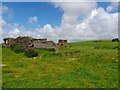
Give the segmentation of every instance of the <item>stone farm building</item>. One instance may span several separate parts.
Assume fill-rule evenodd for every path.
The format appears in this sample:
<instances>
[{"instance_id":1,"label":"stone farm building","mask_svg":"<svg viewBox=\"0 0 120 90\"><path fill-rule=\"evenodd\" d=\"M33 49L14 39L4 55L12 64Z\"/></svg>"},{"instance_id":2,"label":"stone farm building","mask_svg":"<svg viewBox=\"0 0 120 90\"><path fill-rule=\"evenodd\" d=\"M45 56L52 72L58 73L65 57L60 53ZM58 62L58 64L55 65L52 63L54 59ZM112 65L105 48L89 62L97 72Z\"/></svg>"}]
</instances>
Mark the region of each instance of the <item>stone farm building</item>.
<instances>
[{"instance_id":1,"label":"stone farm building","mask_svg":"<svg viewBox=\"0 0 120 90\"><path fill-rule=\"evenodd\" d=\"M57 46L57 44L52 41L47 41L47 39L45 38L41 39L37 39L27 36L20 36L16 38L4 38L3 41L4 39L4 44L9 47L10 46L14 45L18 45L25 49L38 48L56 48ZM67 40L60 40L62 39L58 40L58 45L61 46L67 46Z\"/></svg>"}]
</instances>

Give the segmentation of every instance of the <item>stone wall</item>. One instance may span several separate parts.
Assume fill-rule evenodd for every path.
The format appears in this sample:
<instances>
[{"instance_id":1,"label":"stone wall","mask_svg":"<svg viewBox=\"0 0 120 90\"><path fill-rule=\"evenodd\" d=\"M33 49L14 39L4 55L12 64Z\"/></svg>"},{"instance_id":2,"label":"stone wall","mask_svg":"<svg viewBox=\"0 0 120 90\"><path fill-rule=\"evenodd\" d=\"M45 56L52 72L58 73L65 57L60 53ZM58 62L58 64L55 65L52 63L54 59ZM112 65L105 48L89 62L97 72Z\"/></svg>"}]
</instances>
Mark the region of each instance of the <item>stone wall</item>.
<instances>
[{"instance_id":1,"label":"stone wall","mask_svg":"<svg viewBox=\"0 0 120 90\"><path fill-rule=\"evenodd\" d=\"M15 43L14 39L10 38L9 41L8 39L6 44L9 45L14 45Z\"/></svg>"},{"instance_id":2,"label":"stone wall","mask_svg":"<svg viewBox=\"0 0 120 90\"><path fill-rule=\"evenodd\" d=\"M5 38L3 39L5 44L5 45L10 46L16 44L15 39L13 38Z\"/></svg>"},{"instance_id":3,"label":"stone wall","mask_svg":"<svg viewBox=\"0 0 120 90\"><path fill-rule=\"evenodd\" d=\"M51 41L46 41L48 42L34 42L34 48L55 48L56 46L56 44L55 43Z\"/></svg>"},{"instance_id":4,"label":"stone wall","mask_svg":"<svg viewBox=\"0 0 120 90\"><path fill-rule=\"evenodd\" d=\"M33 44L32 39L32 38L27 36L25 37L17 37L15 40L17 45L20 45L24 47L25 48L26 48Z\"/></svg>"},{"instance_id":5,"label":"stone wall","mask_svg":"<svg viewBox=\"0 0 120 90\"><path fill-rule=\"evenodd\" d=\"M47 39L45 38L41 39L37 39L27 36L20 36L16 38L5 38L4 41L7 46L16 45L18 45L25 49L27 49L32 48L30 49L35 48L56 48L56 44L52 41L47 41ZM58 45L63 46L67 46L68 43L67 40L61 40L61 38L58 42Z\"/></svg>"},{"instance_id":6,"label":"stone wall","mask_svg":"<svg viewBox=\"0 0 120 90\"><path fill-rule=\"evenodd\" d=\"M32 41L37 43L38 42L47 42L47 39L45 38L41 39L37 39L33 38Z\"/></svg>"}]
</instances>

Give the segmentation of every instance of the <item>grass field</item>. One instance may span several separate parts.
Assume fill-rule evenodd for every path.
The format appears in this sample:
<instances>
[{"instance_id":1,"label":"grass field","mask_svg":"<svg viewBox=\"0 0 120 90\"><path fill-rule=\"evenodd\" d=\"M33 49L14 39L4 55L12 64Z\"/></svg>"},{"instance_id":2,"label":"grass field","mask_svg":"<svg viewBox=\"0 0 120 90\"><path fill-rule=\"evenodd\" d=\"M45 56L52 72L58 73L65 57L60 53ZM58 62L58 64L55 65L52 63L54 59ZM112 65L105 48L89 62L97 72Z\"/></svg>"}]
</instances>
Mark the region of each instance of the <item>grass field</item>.
<instances>
[{"instance_id":1,"label":"grass field","mask_svg":"<svg viewBox=\"0 0 120 90\"><path fill-rule=\"evenodd\" d=\"M56 54L51 51L39 49L36 49L37 52L39 52L39 56L35 58L29 58L25 57L23 53L18 54L14 52L8 48L3 48L2 51L2 64L7 65L2 67L2 77L3 81L2 86L4 88L117 88L118 86L118 49L115 47L118 47L118 42L113 42L103 40L105 41L100 42L96 42L92 41L81 42L69 43L68 47L59 47L60 52ZM79 52L75 53L76 50L81 52ZM64 53L67 52L67 54ZM72 52L74 53L69 53Z\"/></svg>"}]
</instances>

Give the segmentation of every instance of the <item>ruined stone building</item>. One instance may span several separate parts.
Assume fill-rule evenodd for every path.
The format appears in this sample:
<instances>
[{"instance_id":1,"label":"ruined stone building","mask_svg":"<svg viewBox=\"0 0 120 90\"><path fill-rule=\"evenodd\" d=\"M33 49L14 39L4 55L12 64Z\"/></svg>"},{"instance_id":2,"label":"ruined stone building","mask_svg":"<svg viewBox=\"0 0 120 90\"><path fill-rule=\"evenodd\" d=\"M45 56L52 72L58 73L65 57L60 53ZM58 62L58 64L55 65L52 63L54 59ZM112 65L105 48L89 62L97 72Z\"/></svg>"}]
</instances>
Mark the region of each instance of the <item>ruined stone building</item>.
<instances>
[{"instance_id":1,"label":"ruined stone building","mask_svg":"<svg viewBox=\"0 0 120 90\"><path fill-rule=\"evenodd\" d=\"M61 46L67 46L68 43L67 40L63 40L62 39L58 40L58 45Z\"/></svg>"},{"instance_id":2,"label":"ruined stone building","mask_svg":"<svg viewBox=\"0 0 120 90\"><path fill-rule=\"evenodd\" d=\"M8 46L16 44L15 43L14 38L4 38L3 41L4 39L4 44Z\"/></svg>"},{"instance_id":3,"label":"ruined stone building","mask_svg":"<svg viewBox=\"0 0 120 90\"><path fill-rule=\"evenodd\" d=\"M41 39L37 39L27 36L20 36L16 38L5 38L3 39L4 41L5 46L9 47L13 45L17 45L21 47L26 50L37 48L53 48L57 51L58 51L57 48L57 44L52 41L47 41L47 39L45 38ZM58 42L58 46L67 46L68 43L67 40L63 40L61 38Z\"/></svg>"},{"instance_id":4,"label":"ruined stone building","mask_svg":"<svg viewBox=\"0 0 120 90\"><path fill-rule=\"evenodd\" d=\"M31 37L25 36L20 36L16 38L5 38L3 39L6 46L18 45L26 49L33 48L55 48L56 46L56 44L52 41L46 41L48 40L44 38L42 39L36 39Z\"/></svg>"}]
</instances>

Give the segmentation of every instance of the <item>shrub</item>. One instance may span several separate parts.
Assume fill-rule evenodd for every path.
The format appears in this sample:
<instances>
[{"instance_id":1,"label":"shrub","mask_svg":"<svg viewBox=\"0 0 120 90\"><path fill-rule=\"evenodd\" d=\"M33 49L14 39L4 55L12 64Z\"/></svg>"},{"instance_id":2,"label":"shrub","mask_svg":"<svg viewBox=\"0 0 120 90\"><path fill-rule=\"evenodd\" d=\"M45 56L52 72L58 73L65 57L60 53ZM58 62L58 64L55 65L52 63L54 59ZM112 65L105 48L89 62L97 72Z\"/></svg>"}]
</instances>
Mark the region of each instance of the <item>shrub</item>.
<instances>
[{"instance_id":1,"label":"shrub","mask_svg":"<svg viewBox=\"0 0 120 90\"><path fill-rule=\"evenodd\" d=\"M48 51L56 51L55 48L49 48Z\"/></svg>"},{"instance_id":2,"label":"shrub","mask_svg":"<svg viewBox=\"0 0 120 90\"><path fill-rule=\"evenodd\" d=\"M26 56L30 58L38 56L38 53L33 50L29 50L25 52L25 56Z\"/></svg>"},{"instance_id":3,"label":"shrub","mask_svg":"<svg viewBox=\"0 0 120 90\"><path fill-rule=\"evenodd\" d=\"M15 52L17 53L24 52L24 49L21 47L16 45L12 45L11 47L10 45L10 49L11 49Z\"/></svg>"},{"instance_id":4,"label":"shrub","mask_svg":"<svg viewBox=\"0 0 120 90\"><path fill-rule=\"evenodd\" d=\"M99 49L101 47L94 47L94 49Z\"/></svg>"},{"instance_id":5,"label":"shrub","mask_svg":"<svg viewBox=\"0 0 120 90\"><path fill-rule=\"evenodd\" d=\"M2 48L5 48L6 47L5 44L2 44ZM1 46L0 45L0 47L1 47Z\"/></svg>"},{"instance_id":6,"label":"shrub","mask_svg":"<svg viewBox=\"0 0 120 90\"><path fill-rule=\"evenodd\" d=\"M24 52L23 48L19 46L15 46L14 50L13 48L14 52L18 53L23 52Z\"/></svg>"},{"instance_id":7,"label":"shrub","mask_svg":"<svg viewBox=\"0 0 120 90\"><path fill-rule=\"evenodd\" d=\"M120 49L118 48L120 47L117 46L113 47L113 49Z\"/></svg>"},{"instance_id":8,"label":"shrub","mask_svg":"<svg viewBox=\"0 0 120 90\"><path fill-rule=\"evenodd\" d=\"M12 51L16 46L15 45L11 45L10 48Z\"/></svg>"},{"instance_id":9,"label":"shrub","mask_svg":"<svg viewBox=\"0 0 120 90\"><path fill-rule=\"evenodd\" d=\"M39 48L39 50L43 50L52 51L56 51L55 48Z\"/></svg>"},{"instance_id":10,"label":"shrub","mask_svg":"<svg viewBox=\"0 0 120 90\"><path fill-rule=\"evenodd\" d=\"M120 40L118 38L114 38L113 40L112 38L112 42L118 42Z\"/></svg>"}]
</instances>

